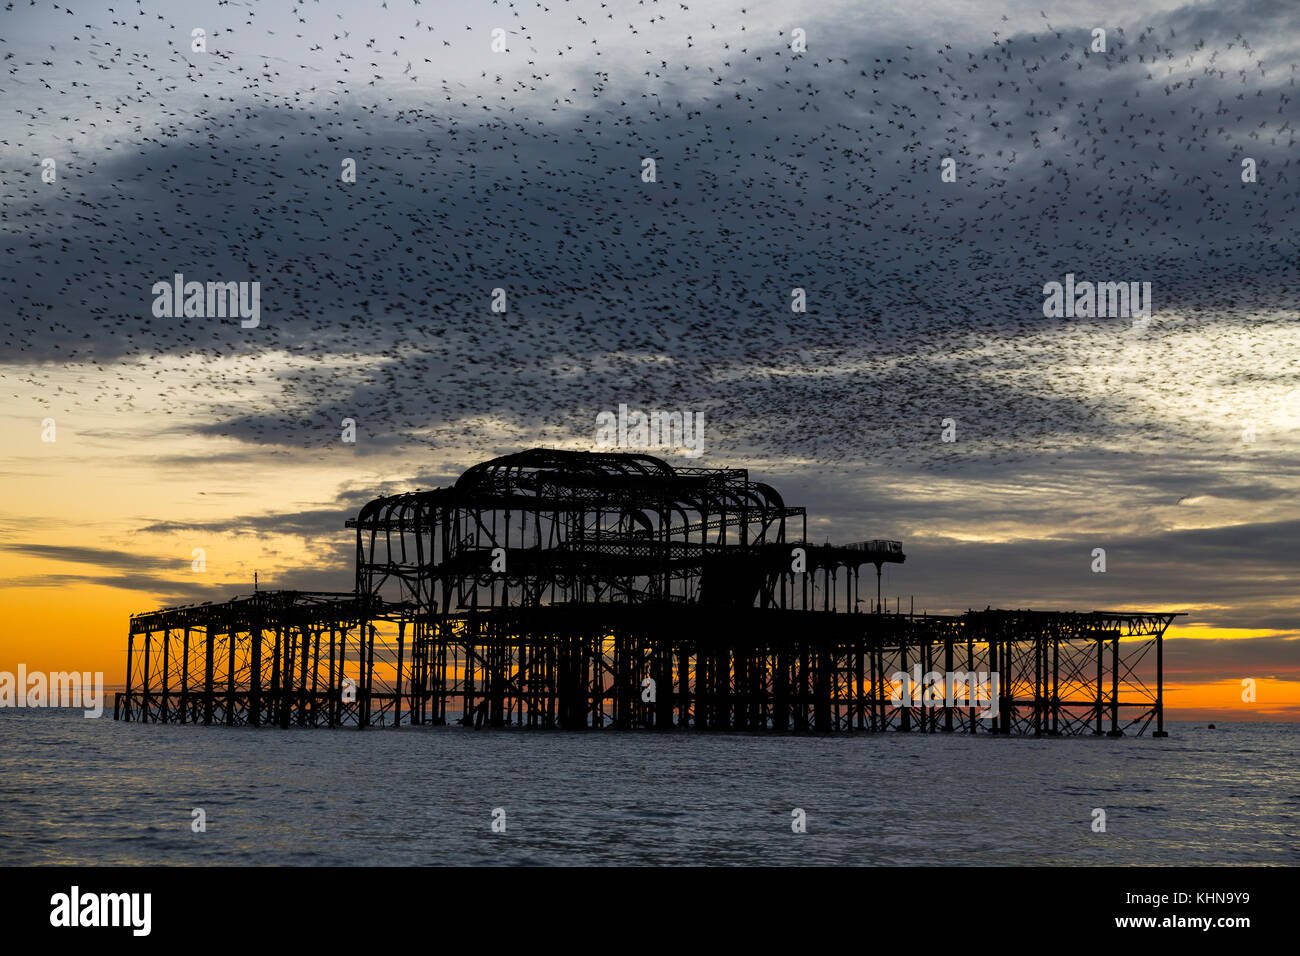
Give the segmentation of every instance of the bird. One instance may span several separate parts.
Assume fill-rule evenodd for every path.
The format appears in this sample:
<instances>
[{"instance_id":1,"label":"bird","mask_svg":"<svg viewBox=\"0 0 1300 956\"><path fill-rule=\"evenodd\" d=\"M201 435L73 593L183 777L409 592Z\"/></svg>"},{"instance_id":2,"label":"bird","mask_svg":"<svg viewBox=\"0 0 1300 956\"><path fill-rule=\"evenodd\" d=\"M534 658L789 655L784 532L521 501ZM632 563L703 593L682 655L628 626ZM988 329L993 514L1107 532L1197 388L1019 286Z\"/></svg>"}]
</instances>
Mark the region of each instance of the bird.
<instances>
[{"instance_id":1,"label":"bird","mask_svg":"<svg viewBox=\"0 0 1300 956\"><path fill-rule=\"evenodd\" d=\"M708 460L755 460L791 474L810 464L845 481L904 473L914 481L996 483L999 472L1078 460L1092 483L1148 454L1216 456L1226 444L1225 414L1270 413L1258 388L1272 380L1294 384L1295 61L1265 28L1172 12L1149 18L1158 28L1111 29L1105 54L1091 52L1091 28L1005 14L968 38L872 35L870 25L819 20L798 52L786 26L748 9L675 4L491 4L486 10L398 3L222 4L206 17L206 51L193 48L189 13L143 0L80 15L41 1L0 11L5 149L1 334L10 410L101 409L166 435L232 444L250 456L337 455L341 420L354 419L373 446L404 455L411 485L430 475L425 458L453 447L460 463L537 445L593 448L595 415L623 404L701 411L709 425ZM1150 282L1155 302L1152 325L1044 316L1044 286L1072 274L1082 282ZM206 283L259 283L260 321L250 329L226 314L155 315L151 288L177 275Z\"/></svg>"}]
</instances>

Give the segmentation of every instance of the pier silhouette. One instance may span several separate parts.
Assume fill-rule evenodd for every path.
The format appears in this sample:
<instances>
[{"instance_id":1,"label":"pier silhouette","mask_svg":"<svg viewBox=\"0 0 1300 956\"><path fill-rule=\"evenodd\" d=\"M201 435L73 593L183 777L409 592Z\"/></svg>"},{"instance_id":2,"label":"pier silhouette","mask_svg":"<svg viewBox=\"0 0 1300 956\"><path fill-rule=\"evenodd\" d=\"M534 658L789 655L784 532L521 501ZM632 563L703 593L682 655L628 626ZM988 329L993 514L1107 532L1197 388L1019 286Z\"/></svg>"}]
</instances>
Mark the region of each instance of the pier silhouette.
<instances>
[{"instance_id":1,"label":"pier silhouette","mask_svg":"<svg viewBox=\"0 0 1300 956\"><path fill-rule=\"evenodd\" d=\"M864 731L962 732L1022 735L1163 734L1163 634L1176 614L1159 612L992 610L946 615L889 613L878 600L881 567L907 561L901 542L883 539L837 545L808 543L806 513L743 469L676 467L650 455L533 449L475 465L448 487L375 498L345 525L355 531L356 572L353 592L259 591L230 601L146 612L130 618L125 689L115 698L115 719L262 726L368 727L460 723L466 726L831 732ZM953 698L953 675L997 675L994 699ZM858 597L863 571L875 571L876 601ZM946 694L924 689L936 677L947 684Z\"/></svg>"}]
</instances>

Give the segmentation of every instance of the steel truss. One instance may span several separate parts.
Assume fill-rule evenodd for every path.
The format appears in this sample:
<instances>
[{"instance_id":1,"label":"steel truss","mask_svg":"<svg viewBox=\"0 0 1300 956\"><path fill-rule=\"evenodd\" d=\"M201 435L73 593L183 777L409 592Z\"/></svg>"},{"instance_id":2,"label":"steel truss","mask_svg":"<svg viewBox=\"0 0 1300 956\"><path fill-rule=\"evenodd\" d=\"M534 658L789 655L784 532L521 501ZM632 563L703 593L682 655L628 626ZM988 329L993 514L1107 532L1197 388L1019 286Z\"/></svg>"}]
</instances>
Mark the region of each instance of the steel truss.
<instances>
[{"instance_id":1,"label":"steel truss","mask_svg":"<svg viewBox=\"0 0 1300 956\"><path fill-rule=\"evenodd\" d=\"M955 732L1023 735L1142 734L1152 725L1163 735L1162 638L1175 613L986 611L949 616L882 613L880 602L857 597L860 568L905 561L898 542L874 541L841 547L808 544L804 509L787 507L773 487L751 482L745 469L677 469L646 455L573 453L537 449L474 466L449 488L376 499L347 524L356 530L356 589L353 593L259 592L221 604L168 609L134 616L130 623L126 688L116 700L115 717L126 720L237 725L372 727L457 722L480 726L841 732L850 731ZM899 677L997 674L996 701L939 693L937 701Z\"/></svg>"}]
</instances>

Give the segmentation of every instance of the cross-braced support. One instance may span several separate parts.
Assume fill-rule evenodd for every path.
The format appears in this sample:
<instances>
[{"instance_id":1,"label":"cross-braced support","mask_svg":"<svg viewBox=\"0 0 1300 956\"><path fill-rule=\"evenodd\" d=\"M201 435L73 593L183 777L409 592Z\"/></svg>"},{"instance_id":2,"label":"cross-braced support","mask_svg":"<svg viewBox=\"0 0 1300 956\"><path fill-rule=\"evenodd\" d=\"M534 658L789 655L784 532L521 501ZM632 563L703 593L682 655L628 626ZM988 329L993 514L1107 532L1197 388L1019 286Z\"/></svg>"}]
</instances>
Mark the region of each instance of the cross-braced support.
<instances>
[{"instance_id":1,"label":"cross-braced support","mask_svg":"<svg viewBox=\"0 0 1300 956\"><path fill-rule=\"evenodd\" d=\"M125 720L290 726L374 726L457 722L480 726L700 730L981 732L1022 735L1142 734L1153 721L1163 735L1163 633L1175 615L1166 613L986 611L954 616L884 614L878 598L864 614L858 592L860 570L906 561L899 542L878 540L840 547L807 543L805 513L741 469L675 468L647 455L574 453L538 449L473 466L452 487L376 499L347 524L356 529L356 585L354 593L260 592L230 602L152 612L131 618L126 685L114 713Z\"/></svg>"}]
</instances>

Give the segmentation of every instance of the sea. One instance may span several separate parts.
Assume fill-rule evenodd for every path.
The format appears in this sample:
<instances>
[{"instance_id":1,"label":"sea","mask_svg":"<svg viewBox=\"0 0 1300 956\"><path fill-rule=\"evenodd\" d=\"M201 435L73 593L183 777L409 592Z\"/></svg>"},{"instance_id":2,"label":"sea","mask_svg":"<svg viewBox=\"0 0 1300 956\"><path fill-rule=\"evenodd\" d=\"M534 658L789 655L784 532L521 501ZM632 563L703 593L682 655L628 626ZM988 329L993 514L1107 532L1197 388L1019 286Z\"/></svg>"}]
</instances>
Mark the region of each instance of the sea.
<instances>
[{"instance_id":1,"label":"sea","mask_svg":"<svg viewBox=\"0 0 1300 956\"><path fill-rule=\"evenodd\" d=\"M359 730L236 728L126 723L55 709L2 709L0 713L0 865L835 865L1292 865L1300 863L1300 724L1167 722L1169 738L1012 738L912 733L823 735L406 727Z\"/></svg>"}]
</instances>

